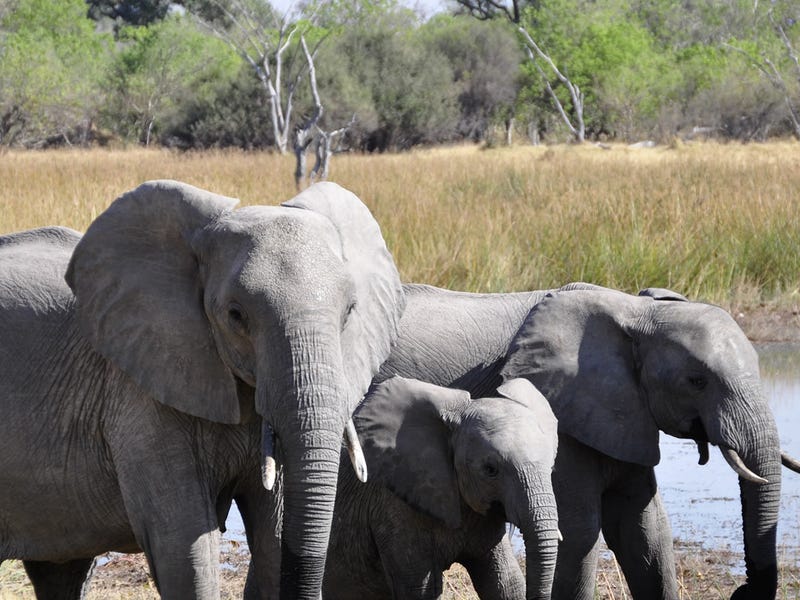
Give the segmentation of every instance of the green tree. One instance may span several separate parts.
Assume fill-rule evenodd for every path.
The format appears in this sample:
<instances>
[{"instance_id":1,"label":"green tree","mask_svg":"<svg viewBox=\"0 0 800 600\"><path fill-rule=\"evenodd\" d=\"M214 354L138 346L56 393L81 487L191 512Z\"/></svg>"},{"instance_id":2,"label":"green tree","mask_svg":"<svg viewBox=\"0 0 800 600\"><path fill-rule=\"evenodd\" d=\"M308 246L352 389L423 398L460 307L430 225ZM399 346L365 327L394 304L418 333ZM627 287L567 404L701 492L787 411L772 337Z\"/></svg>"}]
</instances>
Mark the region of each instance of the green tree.
<instances>
[{"instance_id":1,"label":"green tree","mask_svg":"<svg viewBox=\"0 0 800 600\"><path fill-rule=\"evenodd\" d=\"M117 57L112 80L115 95L106 112L107 123L125 137L134 138L148 146L159 133L173 131L177 123L185 121L186 114L194 104L211 98L235 78L241 62L237 55L219 40L200 30L192 19L177 14L158 23L143 27L127 27L120 31L121 50Z\"/></svg>"},{"instance_id":2,"label":"green tree","mask_svg":"<svg viewBox=\"0 0 800 600\"><path fill-rule=\"evenodd\" d=\"M86 6L83 0L18 0L0 22L0 136L0 143L33 146L62 143L87 143L97 112L105 97L102 86L111 54L111 38L94 32L94 24L86 15Z\"/></svg>"},{"instance_id":3,"label":"green tree","mask_svg":"<svg viewBox=\"0 0 800 600\"><path fill-rule=\"evenodd\" d=\"M519 69L524 57L514 30L508 23L500 20L480 21L462 16L439 15L422 26L421 31L428 45L446 58L453 72L453 83L457 92L460 115L456 130L458 135L473 140L483 139L491 125L498 122L510 124L519 87Z\"/></svg>"}]
</instances>

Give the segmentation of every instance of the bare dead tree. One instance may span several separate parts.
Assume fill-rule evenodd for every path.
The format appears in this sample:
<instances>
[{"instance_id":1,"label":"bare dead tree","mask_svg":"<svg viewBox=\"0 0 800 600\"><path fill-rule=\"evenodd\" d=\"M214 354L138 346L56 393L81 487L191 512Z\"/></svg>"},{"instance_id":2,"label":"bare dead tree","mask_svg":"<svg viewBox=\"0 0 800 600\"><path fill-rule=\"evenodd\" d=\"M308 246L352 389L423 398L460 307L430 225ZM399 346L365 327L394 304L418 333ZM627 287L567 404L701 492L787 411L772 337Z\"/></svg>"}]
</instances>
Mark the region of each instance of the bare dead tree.
<instances>
[{"instance_id":1,"label":"bare dead tree","mask_svg":"<svg viewBox=\"0 0 800 600\"><path fill-rule=\"evenodd\" d=\"M311 171L309 178L311 182L328 180L330 160L334 152L332 148L334 140L343 136L355 123L356 119L355 113L349 123L345 126L335 130L327 132L318 127L317 143L315 149L315 164Z\"/></svg>"},{"instance_id":2,"label":"bare dead tree","mask_svg":"<svg viewBox=\"0 0 800 600\"><path fill-rule=\"evenodd\" d=\"M554 104L564 122L577 142L583 142L585 138L585 127L583 115L584 101L584 95L578 86L567 77L557 66L548 54L544 52L534 40L527 28L521 22L521 11L520 0L460 0L456 0L461 7L468 13L480 19L486 20L502 15L515 25L523 40L526 54L538 71ZM555 92L550 82L550 78L541 63L543 62L556 77L568 90L574 111L574 116L569 115Z\"/></svg>"},{"instance_id":3,"label":"bare dead tree","mask_svg":"<svg viewBox=\"0 0 800 600\"><path fill-rule=\"evenodd\" d=\"M287 64L287 52L299 30L298 25L290 23L288 14L280 15L272 10L264 0L229 0L225 2L209 0L225 18L225 24L200 19L204 25L233 49L252 67L263 87L267 100L276 148L283 154L287 152L292 125L292 116L295 94L305 73L302 67L287 79L285 71Z\"/></svg>"},{"instance_id":4,"label":"bare dead tree","mask_svg":"<svg viewBox=\"0 0 800 600\"><path fill-rule=\"evenodd\" d=\"M308 76L308 80L313 102L313 107L307 117L294 130L293 148L296 159L296 166L294 175L296 187L299 191L306 183L307 167L307 150L315 141L315 164L308 176L309 183L326 180L328 176L333 142L336 138L342 136L355 122L355 113L347 126L331 131L325 131L319 125L324 111L318 90L314 60L316 53L316 49L310 52L305 39L301 34L300 42L306 61Z\"/></svg>"},{"instance_id":5,"label":"bare dead tree","mask_svg":"<svg viewBox=\"0 0 800 600\"><path fill-rule=\"evenodd\" d=\"M323 108L318 91L316 77L316 71L314 63L314 57L317 51L310 52L304 38L301 34L300 42L306 59L309 83L314 105L309 115L302 123L295 127L293 147L296 158L295 183L299 191L306 174L306 151L313 140L312 131L317 125L323 113Z\"/></svg>"}]
</instances>

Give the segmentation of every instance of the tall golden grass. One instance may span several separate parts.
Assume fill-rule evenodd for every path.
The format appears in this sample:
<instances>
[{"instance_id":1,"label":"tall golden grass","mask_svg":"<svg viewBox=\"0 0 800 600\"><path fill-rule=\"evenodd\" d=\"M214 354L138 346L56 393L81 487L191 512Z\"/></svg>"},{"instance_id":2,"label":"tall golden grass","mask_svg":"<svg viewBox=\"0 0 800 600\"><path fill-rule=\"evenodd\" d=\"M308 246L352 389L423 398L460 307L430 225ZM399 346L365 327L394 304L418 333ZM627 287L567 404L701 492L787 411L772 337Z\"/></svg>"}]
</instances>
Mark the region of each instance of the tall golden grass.
<instances>
[{"instance_id":1,"label":"tall golden grass","mask_svg":"<svg viewBox=\"0 0 800 600\"><path fill-rule=\"evenodd\" d=\"M732 307L767 302L796 304L800 287L800 145L791 141L764 145L717 144L708 143L645 149L617 147L607 150L594 146L519 147L484 150L472 146L427 150L398 155L340 155L334 158L331 179L353 190L369 206L380 223L404 279L470 291L507 291L558 286L577 279L630 291L649 286L671 287L693 297ZM294 196L293 158L265 153L223 152L188 153L140 149L107 151L8 152L0 156L0 233L48 224L61 224L81 230L119 194L150 178L174 178L252 203L274 204Z\"/></svg>"}]
</instances>

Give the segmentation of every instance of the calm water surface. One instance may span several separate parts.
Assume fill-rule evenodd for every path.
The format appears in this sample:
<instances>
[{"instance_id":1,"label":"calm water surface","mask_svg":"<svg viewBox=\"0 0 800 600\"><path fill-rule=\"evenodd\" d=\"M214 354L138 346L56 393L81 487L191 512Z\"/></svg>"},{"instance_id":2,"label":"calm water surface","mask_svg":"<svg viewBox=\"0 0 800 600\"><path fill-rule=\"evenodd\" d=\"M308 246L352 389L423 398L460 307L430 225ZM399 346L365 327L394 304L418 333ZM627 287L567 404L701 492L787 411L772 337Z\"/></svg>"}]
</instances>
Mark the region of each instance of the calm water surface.
<instances>
[{"instance_id":1,"label":"calm water surface","mask_svg":"<svg viewBox=\"0 0 800 600\"><path fill-rule=\"evenodd\" d=\"M737 477L723 459L717 448L710 447L710 461L704 466L697 465L698 455L694 442L678 439L662 434L660 442L662 458L656 470L659 487L671 521L673 536L683 541L696 543L707 549L727 549L739 553L743 552L741 526L741 509ZM757 347L760 357L762 380L776 420L783 449L800 460L800 344L771 344ZM800 564L800 475L783 468L782 475L781 513L778 531L778 540L782 561ZM239 512L234 508L228 518L226 539L242 542L244 538L244 529ZM520 540L515 540L515 547L524 548Z\"/></svg>"}]
</instances>

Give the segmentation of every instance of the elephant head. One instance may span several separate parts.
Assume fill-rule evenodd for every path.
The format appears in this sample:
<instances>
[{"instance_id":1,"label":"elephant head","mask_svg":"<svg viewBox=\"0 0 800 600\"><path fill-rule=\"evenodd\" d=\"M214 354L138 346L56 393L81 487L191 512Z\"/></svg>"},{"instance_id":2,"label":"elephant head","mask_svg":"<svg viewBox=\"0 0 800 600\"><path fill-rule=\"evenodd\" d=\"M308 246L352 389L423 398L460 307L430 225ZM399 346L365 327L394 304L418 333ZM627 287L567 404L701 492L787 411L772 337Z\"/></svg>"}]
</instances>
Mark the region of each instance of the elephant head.
<instances>
[{"instance_id":1,"label":"elephant head","mask_svg":"<svg viewBox=\"0 0 800 600\"><path fill-rule=\"evenodd\" d=\"M167 406L213 422L236 424L261 415L266 486L270 486L274 434L286 477L281 597L316 597L320 590L334 500L342 435L350 416L368 387L371 377L389 353L404 302L398 274L378 227L368 210L354 195L331 183L317 184L281 206L253 206L234 210L235 200L172 181L152 181L120 197L93 222L73 254L66 278L76 297L79 324L94 348L128 375L146 393Z\"/></svg>"},{"instance_id":2,"label":"elephant head","mask_svg":"<svg viewBox=\"0 0 800 600\"><path fill-rule=\"evenodd\" d=\"M689 301L668 290L650 289L637 296L609 290L559 292L549 296L532 310L512 343L503 374L504 378L527 377L548 398L559 421L559 430L613 458L652 467L659 462L658 431L697 441L701 465L708 459L708 443L716 445L739 476L748 581L737 592L736 598L773 598L778 584L775 542L781 474L781 456L776 426L761 385L757 353L728 312L711 305Z\"/></svg>"},{"instance_id":3,"label":"elephant head","mask_svg":"<svg viewBox=\"0 0 800 600\"><path fill-rule=\"evenodd\" d=\"M378 385L367 397L354 418L373 480L386 486L411 506L453 528L461 526L464 506L483 515L500 505L506 519L518 526L524 536L527 560L527 598L550 598L558 539L557 516L551 478L557 443L557 423L547 402L529 381L522 379L507 382L497 390L502 397L471 401L468 393L400 377L395 377Z\"/></svg>"}]
</instances>

